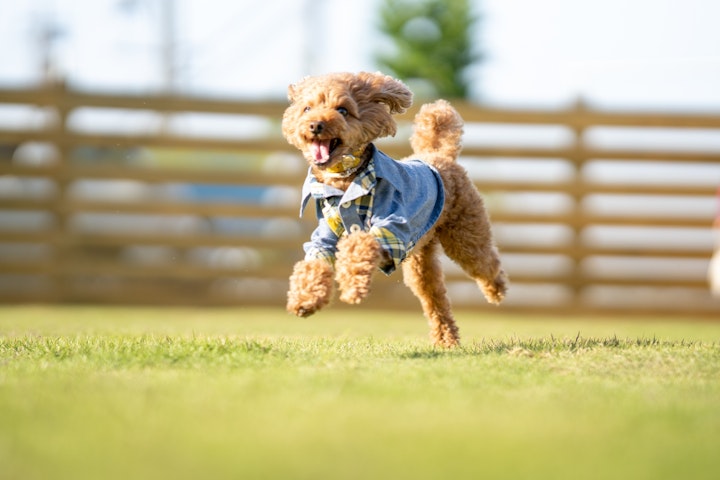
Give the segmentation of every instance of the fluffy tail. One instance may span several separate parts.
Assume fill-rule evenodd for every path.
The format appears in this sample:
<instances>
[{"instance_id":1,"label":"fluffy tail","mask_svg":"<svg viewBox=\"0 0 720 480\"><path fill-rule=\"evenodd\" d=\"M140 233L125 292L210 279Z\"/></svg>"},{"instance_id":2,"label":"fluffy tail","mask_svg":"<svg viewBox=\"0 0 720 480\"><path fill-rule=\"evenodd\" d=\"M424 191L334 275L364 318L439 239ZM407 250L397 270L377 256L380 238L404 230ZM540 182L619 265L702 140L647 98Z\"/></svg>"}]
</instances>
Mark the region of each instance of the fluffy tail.
<instances>
[{"instance_id":1,"label":"fluffy tail","mask_svg":"<svg viewBox=\"0 0 720 480\"><path fill-rule=\"evenodd\" d=\"M458 112L445 100L438 100L434 102L423 105L414 119L414 132L410 139L411 145L415 154L424 157L442 158L452 161L456 160L462 147L461 142L463 131L463 121Z\"/></svg>"}]
</instances>

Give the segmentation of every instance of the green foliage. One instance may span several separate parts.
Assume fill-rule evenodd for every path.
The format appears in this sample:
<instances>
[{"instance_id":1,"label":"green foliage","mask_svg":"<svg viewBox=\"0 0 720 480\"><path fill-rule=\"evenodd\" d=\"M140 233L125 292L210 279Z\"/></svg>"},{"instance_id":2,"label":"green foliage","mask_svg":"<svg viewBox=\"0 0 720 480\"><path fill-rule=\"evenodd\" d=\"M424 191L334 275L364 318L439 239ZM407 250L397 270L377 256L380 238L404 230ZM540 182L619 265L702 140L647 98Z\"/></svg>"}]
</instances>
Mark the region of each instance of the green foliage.
<instances>
[{"instance_id":1,"label":"green foliage","mask_svg":"<svg viewBox=\"0 0 720 480\"><path fill-rule=\"evenodd\" d=\"M448 98L466 98L470 92L466 72L467 67L481 59L480 55L473 50L472 29L478 18L472 13L470 0L385 0L381 8L380 17L380 30L391 39L394 48L388 52L382 52L377 55L377 60L381 68L398 77L407 81L420 80L427 82L434 88L432 95Z\"/></svg>"},{"instance_id":2,"label":"green foliage","mask_svg":"<svg viewBox=\"0 0 720 480\"><path fill-rule=\"evenodd\" d=\"M478 321L473 314L457 314L465 335L462 349L444 350L430 347L421 315L338 310L304 320L294 319L280 310L205 309L0 308L0 478L402 478L695 479L714 478L720 466L720 325L664 322L618 323L618 319L564 320L493 317Z\"/></svg>"}]
</instances>

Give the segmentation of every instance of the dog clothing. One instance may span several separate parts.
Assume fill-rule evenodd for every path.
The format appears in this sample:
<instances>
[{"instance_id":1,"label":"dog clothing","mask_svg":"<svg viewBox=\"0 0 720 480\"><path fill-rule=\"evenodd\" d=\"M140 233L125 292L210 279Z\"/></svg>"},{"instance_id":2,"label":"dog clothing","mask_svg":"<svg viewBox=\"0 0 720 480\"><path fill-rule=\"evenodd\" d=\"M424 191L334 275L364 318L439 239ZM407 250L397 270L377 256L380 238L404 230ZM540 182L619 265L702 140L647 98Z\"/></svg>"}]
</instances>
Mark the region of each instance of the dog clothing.
<instances>
[{"instance_id":1,"label":"dog clothing","mask_svg":"<svg viewBox=\"0 0 720 480\"><path fill-rule=\"evenodd\" d=\"M433 167L419 160L395 161L371 145L373 155L367 167L357 175L346 192L321 183L309 172L302 189L301 217L311 196L315 199L318 226L304 245L306 260L319 258L334 263L338 239L347 233L361 230L371 233L393 260L380 268L388 276L405 259L419 239L432 228L442 212L444 201L444 190L441 177Z\"/></svg>"}]
</instances>

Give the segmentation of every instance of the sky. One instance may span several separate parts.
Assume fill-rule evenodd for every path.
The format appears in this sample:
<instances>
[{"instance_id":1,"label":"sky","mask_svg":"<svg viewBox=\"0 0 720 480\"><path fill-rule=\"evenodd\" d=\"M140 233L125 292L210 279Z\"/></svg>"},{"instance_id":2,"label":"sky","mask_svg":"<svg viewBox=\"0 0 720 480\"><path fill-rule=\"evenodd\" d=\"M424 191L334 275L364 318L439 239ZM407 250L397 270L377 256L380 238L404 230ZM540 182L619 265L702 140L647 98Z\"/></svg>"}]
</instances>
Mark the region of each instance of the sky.
<instances>
[{"instance_id":1,"label":"sky","mask_svg":"<svg viewBox=\"0 0 720 480\"><path fill-rule=\"evenodd\" d=\"M720 112L720 1L710 0L478 0L473 5L481 19L474 35L476 47L486 59L471 70L473 100L493 105L514 106L563 107L581 98L599 107ZM377 70L372 55L387 44L376 31L378 0L175 0L174 89L184 93L241 98L284 99L287 85L307 75L336 71ZM41 70L40 26L54 24L58 32L51 51L56 67L76 88L120 92L144 92L162 89L162 0L0 0L0 86L37 84Z\"/></svg>"}]
</instances>

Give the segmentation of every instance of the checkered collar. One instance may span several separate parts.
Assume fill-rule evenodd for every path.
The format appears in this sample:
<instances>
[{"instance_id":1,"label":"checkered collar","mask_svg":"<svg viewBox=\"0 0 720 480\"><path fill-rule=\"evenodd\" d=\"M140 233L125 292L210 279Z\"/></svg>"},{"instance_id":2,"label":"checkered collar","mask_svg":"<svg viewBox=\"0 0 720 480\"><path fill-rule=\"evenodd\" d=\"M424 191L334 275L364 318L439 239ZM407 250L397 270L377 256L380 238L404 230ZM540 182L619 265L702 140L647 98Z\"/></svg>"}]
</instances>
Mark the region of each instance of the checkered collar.
<instances>
[{"instance_id":1,"label":"checkered collar","mask_svg":"<svg viewBox=\"0 0 720 480\"><path fill-rule=\"evenodd\" d=\"M355 200L371 193L377 182L376 170L373 156L367 165L354 179L346 191L335 188L319 182L315 176L310 173L303 186L300 216L304 210L310 197L317 199L321 199L333 197L341 197L342 202L347 202Z\"/></svg>"}]
</instances>

